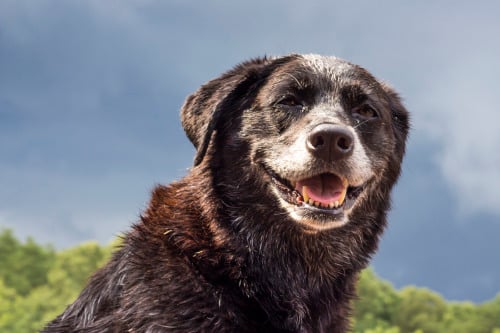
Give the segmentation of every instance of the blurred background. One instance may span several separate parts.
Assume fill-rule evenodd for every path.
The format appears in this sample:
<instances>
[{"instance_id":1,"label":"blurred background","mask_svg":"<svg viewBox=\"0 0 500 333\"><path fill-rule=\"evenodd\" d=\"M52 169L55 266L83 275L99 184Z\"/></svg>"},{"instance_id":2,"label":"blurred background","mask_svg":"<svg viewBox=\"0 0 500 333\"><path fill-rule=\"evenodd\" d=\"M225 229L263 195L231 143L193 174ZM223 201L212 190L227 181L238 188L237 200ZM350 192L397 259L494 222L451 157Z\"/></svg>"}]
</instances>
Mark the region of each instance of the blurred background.
<instances>
[{"instance_id":1,"label":"blurred background","mask_svg":"<svg viewBox=\"0 0 500 333\"><path fill-rule=\"evenodd\" d=\"M500 101L499 97L500 57L500 2L431 1L407 2L386 0L378 1L237 1L142 0L106 1L4 0L0 2L0 228L10 228L17 239L24 240L30 235L38 244L52 244L56 250L63 250L91 239L105 245L136 221L154 185L168 183L183 176L192 164L194 152L180 125L179 110L185 97L205 82L246 59L257 56L296 53L317 53L341 57L361 65L399 91L412 115L412 130L402 175L394 193L390 224L372 264L373 270L397 288L408 285L430 288L449 300L482 302L493 299L500 290Z\"/></svg>"}]
</instances>

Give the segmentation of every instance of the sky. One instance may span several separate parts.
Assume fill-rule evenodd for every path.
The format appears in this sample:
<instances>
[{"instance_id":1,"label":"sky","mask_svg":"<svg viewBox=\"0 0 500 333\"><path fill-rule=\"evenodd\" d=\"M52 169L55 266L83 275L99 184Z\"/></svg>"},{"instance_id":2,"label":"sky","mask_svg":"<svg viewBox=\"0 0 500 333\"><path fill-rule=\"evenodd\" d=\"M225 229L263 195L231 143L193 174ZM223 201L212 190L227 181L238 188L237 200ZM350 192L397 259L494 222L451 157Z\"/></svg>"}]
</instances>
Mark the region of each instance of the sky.
<instances>
[{"instance_id":1,"label":"sky","mask_svg":"<svg viewBox=\"0 0 500 333\"><path fill-rule=\"evenodd\" d=\"M500 292L500 87L499 1L364 1L296 0L238 2L234 1L147 0L71 1L43 0L34 1L4 0L0 2L0 227L12 228L19 238L33 237L36 241L66 248L92 238L105 244L134 223L147 204L150 191L156 184L166 184L185 175L193 162L194 150L180 126L179 110L185 98L202 84L242 61L257 56L296 53L315 53L337 56L361 65L400 92L412 116L412 129L401 178L394 192L388 228L372 263L377 274L399 288L410 284L435 290L450 300L487 301Z\"/></svg>"}]
</instances>

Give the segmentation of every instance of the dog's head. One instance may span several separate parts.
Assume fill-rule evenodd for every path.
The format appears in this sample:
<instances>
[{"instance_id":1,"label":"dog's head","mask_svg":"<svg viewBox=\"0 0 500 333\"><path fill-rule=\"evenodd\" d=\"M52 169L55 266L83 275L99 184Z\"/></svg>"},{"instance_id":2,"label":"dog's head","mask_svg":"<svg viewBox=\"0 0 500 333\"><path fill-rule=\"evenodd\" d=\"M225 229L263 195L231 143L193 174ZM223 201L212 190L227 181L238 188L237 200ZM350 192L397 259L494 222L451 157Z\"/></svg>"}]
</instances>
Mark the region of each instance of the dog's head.
<instances>
[{"instance_id":1,"label":"dog's head","mask_svg":"<svg viewBox=\"0 0 500 333\"><path fill-rule=\"evenodd\" d=\"M229 188L245 187L246 198L261 197L276 204L296 222L310 230L330 229L347 223L351 214L364 204L368 211L379 209L375 203L381 200L389 201L389 192L399 175L408 129L408 114L394 90L377 80L364 69L338 58L313 55L292 55L284 57L256 59L241 64L218 78L207 83L187 99L181 111L182 125L197 150L195 165L203 165L216 156L227 156L212 166L233 174L224 177L226 183L234 183ZM248 195L248 191L255 191L255 195ZM242 185L251 181L252 186Z\"/></svg>"}]
</instances>

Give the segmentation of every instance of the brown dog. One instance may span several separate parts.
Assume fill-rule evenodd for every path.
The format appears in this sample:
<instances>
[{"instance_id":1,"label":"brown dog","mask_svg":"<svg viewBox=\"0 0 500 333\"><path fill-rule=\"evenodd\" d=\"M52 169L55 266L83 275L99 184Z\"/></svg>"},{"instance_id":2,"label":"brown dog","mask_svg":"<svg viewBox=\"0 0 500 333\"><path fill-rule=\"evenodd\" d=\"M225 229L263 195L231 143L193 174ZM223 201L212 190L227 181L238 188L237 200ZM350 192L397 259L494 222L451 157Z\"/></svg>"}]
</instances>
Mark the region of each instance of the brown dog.
<instances>
[{"instance_id":1,"label":"brown dog","mask_svg":"<svg viewBox=\"0 0 500 333\"><path fill-rule=\"evenodd\" d=\"M399 175L408 129L408 115L395 92L377 80L362 68L337 58L312 55L292 55L284 57L256 59L243 63L202 87L188 98L181 112L184 129L197 150L194 166L185 178L166 187L160 186L154 190L150 204L138 223L125 237L123 246L106 266L95 274L77 300L45 328L46 332L344 332L348 329L350 302L354 295L358 272L367 265L386 223L386 214L390 205L390 192Z\"/></svg>"}]
</instances>

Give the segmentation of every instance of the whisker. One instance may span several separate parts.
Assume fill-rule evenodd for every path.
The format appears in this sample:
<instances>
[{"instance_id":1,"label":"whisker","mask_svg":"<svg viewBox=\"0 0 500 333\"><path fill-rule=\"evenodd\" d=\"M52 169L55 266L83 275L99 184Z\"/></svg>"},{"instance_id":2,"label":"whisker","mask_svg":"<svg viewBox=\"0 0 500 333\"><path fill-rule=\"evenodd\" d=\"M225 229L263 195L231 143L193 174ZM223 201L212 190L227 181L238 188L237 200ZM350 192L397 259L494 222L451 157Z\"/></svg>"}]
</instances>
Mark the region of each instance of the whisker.
<instances>
[{"instance_id":1,"label":"whisker","mask_svg":"<svg viewBox=\"0 0 500 333\"><path fill-rule=\"evenodd\" d=\"M293 74L289 73L285 73L286 75L290 77L297 83L298 87L299 88L303 88L303 85Z\"/></svg>"},{"instance_id":2,"label":"whisker","mask_svg":"<svg viewBox=\"0 0 500 333\"><path fill-rule=\"evenodd\" d=\"M369 121L370 120L365 120L361 122L356 124L357 125L353 126L353 130L354 129L360 126Z\"/></svg>"}]
</instances>

